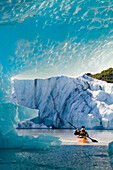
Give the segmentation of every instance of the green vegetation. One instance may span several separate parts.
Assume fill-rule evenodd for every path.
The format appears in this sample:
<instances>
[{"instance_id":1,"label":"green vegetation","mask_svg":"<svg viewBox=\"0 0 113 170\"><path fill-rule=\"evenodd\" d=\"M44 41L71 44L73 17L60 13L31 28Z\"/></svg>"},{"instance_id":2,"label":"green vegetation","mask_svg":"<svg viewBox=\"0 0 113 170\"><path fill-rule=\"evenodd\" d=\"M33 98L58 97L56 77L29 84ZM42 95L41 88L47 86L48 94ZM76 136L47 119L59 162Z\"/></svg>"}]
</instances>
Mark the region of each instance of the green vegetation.
<instances>
[{"instance_id":1,"label":"green vegetation","mask_svg":"<svg viewBox=\"0 0 113 170\"><path fill-rule=\"evenodd\" d=\"M109 83L113 83L113 68L108 68L110 69L104 70L100 73L94 74L94 75L90 73L87 73L88 76L93 78L97 79L108 82Z\"/></svg>"}]
</instances>

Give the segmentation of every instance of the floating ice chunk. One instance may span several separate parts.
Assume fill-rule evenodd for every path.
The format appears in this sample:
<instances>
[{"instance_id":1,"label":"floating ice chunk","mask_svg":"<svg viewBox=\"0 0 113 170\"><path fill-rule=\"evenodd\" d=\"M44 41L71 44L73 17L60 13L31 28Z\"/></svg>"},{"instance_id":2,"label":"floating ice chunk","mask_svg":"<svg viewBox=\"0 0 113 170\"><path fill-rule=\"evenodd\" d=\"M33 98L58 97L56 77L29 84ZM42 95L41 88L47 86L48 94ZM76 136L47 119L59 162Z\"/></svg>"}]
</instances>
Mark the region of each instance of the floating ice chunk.
<instances>
[{"instance_id":1,"label":"floating ice chunk","mask_svg":"<svg viewBox=\"0 0 113 170\"><path fill-rule=\"evenodd\" d=\"M109 143L108 150L109 155L111 155L112 157L113 153L113 141ZM110 161L111 164L113 164L113 156L112 159Z\"/></svg>"},{"instance_id":2,"label":"floating ice chunk","mask_svg":"<svg viewBox=\"0 0 113 170\"><path fill-rule=\"evenodd\" d=\"M26 121L30 119L38 116L38 110L33 109L35 110L33 110L28 108L26 108L22 106L16 105L12 103L0 103L0 131L3 135L5 134L11 130L15 130L18 125L18 123L24 121L22 120L26 120Z\"/></svg>"},{"instance_id":3,"label":"floating ice chunk","mask_svg":"<svg viewBox=\"0 0 113 170\"><path fill-rule=\"evenodd\" d=\"M46 149L57 146L60 146L61 142L60 142L59 138L56 137L46 136L42 134L35 138L36 137L30 136L18 136L17 131L16 133L15 129L20 121L21 122L22 120L26 121L25 120L31 119L38 116L38 110L34 110L26 108L22 106L17 105L10 103L0 103L0 148L4 148L19 149Z\"/></svg>"},{"instance_id":4,"label":"floating ice chunk","mask_svg":"<svg viewBox=\"0 0 113 170\"><path fill-rule=\"evenodd\" d=\"M113 141L109 143L108 150L109 154L112 155L113 153Z\"/></svg>"},{"instance_id":5,"label":"floating ice chunk","mask_svg":"<svg viewBox=\"0 0 113 170\"><path fill-rule=\"evenodd\" d=\"M113 164L113 157L110 161L111 164Z\"/></svg>"},{"instance_id":6,"label":"floating ice chunk","mask_svg":"<svg viewBox=\"0 0 113 170\"><path fill-rule=\"evenodd\" d=\"M5 135L2 135L2 138L0 138L0 148L4 148L8 149L6 148L15 149L33 149L44 150L48 149L52 147L59 147L61 144L61 142L58 137L48 136L44 136L46 135L41 134L37 137L36 138L32 136L18 136L18 135L15 131L11 131Z\"/></svg>"}]
</instances>

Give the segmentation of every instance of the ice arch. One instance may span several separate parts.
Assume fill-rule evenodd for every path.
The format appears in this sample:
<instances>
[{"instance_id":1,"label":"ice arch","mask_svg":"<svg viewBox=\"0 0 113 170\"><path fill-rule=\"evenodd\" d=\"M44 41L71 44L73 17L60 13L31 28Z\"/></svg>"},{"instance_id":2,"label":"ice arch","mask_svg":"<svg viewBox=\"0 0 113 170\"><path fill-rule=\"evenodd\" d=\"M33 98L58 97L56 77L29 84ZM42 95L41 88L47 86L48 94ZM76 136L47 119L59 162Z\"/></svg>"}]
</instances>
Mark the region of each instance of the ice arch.
<instances>
[{"instance_id":1,"label":"ice arch","mask_svg":"<svg viewBox=\"0 0 113 170\"><path fill-rule=\"evenodd\" d=\"M34 0L30 1L26 0L4 0L0 1L0 2L0 35L1 39L0 44L0 106L2 109L6 109L6 112L11 114L14 110L14 115L18 118L20 112L15 112L19 106L15 106L10 102L11 94L11 77L17 74L21 74L22 77L24 71L24 77L30 75L27 77L46 77L60 75L68 75L75 76L84 72L94 72L95 70L99 71L104 68L112 66L113 60L113 42L112 40L113 32L112 28L113 24L112 13L113 15L112 9L113 1L103 0L100 1L96 0L82 1L72 0L74 1L69 0L65 1L61 0L60 1L54 0L45 1L41 0L40 1ZM1 114L1 121L3 121L2 118ZM14 125L16 121L12 124ZM13 108L13 111L10 109Z\"/></svg>"}]
</instances>

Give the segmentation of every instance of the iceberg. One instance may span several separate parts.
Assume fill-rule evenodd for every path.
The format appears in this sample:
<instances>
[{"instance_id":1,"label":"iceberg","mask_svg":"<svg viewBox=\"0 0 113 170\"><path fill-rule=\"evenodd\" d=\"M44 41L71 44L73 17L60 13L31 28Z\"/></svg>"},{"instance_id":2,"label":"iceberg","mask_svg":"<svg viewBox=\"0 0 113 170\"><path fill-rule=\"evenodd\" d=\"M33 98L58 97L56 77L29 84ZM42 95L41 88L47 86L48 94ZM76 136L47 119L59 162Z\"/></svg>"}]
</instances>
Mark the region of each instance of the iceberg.
<instances>
[{"instance_id":1,"label":"iceberg","mask_svg":"<svg viewBox=\"0 0 113 170\"><path fill-rule=\"evenodd\" d=\"M109 143L108 149L108 153L111 155L113 155L113 141Z\"/></svg>"},{"instance_id":2,"label":"iceberg","mask_svg":"<svg viewBox=\"0 0 113 170\"><path fill-rule=\"evenodd\" d=\"M5 149L34 149L43 150L48 149L54 147L60 146L61 142L60 142L59 138L50 136L46 136L42 134L35 138L36 137L30 136L19 136L16 131L17 124L23 121L28 120L37 116L38 114L38 110L26 108L22 106L16 105L12 103L0 103L0 148Z\"/></svg>"},{"instance_id":3,"label":"iceberg","mask_svg":"<svg viewBox=\"0 0 113 170\"><path fill-rule=\"evenodd\" d=\"M72 123L79 127L83 125L90 129L100 128L107 129L113 129L113 84L112 84L91 78L86 75L84 75L77 78L72 78L64 76L45 79L25 80L20 80L14 79L12 82L13 86L12 91L12 102L18 103L20 105L33 109L39 109L39 115L36 122L36 118L34 123L41 123L48 127L57 128L71 128L67 121L73 122ZM23 124L20 126L23 127Z\"/></svg>"},{"instance_id":4,"label":"iceberg","mask_svg":"<svg viewBox=\"0 0 113 170\"><path fill-rule=\"evenodd\" d=\"M110 161L111 164L113 164L113 157Z\"/></svg>"},{"instance_id":5,"label":"iceberg","mask_svg":"<svg viewBox=\"0 0 113 170\"><path fill-rule=\"evenodd\" d=\"M109 155L112 157L110 161L111 164L113 164L113 141L109 143L108 150Z\"/></svg>"}]
</instances>

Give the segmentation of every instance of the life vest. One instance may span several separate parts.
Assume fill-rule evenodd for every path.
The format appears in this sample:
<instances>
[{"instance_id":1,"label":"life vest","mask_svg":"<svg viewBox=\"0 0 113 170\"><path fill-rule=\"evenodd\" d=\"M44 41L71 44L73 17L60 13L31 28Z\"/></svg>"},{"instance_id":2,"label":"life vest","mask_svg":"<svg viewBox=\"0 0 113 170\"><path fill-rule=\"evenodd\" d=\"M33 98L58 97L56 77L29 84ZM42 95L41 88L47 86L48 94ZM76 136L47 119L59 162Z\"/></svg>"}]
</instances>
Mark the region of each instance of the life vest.
<instances>
[{"instance_id":1,"label":"life vest","mask_svg":"<svg viewBox=\"0 0 113 170\"><path fill-rule=\"evenodd\" d=\"M79 136L82 137L86 137L87 133L88 132L84 132L80 131Z\"/></svg>"}]
</instances>

